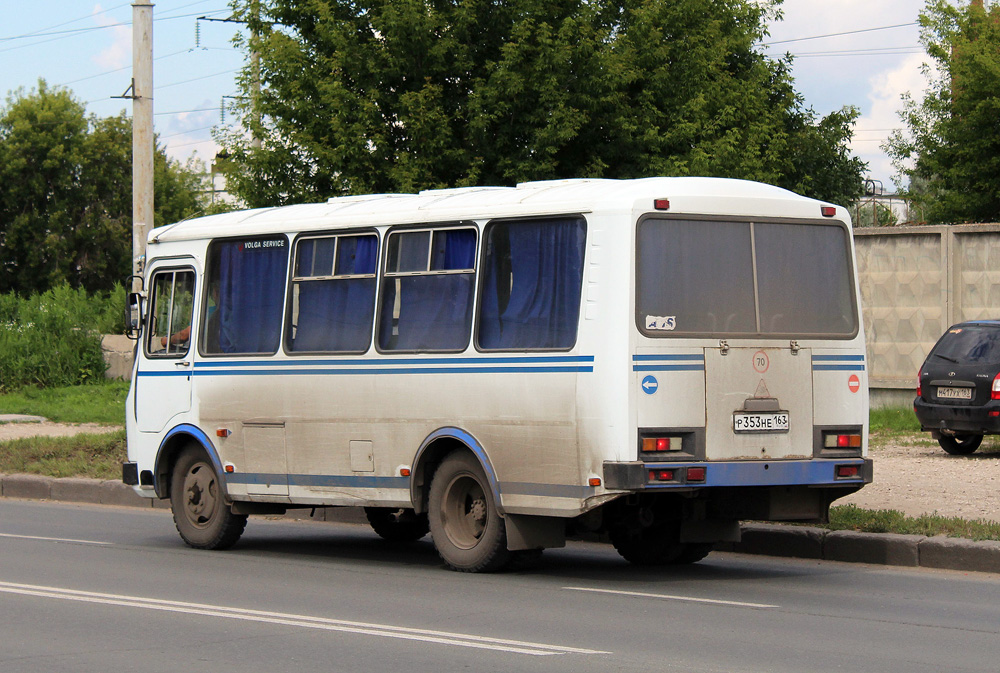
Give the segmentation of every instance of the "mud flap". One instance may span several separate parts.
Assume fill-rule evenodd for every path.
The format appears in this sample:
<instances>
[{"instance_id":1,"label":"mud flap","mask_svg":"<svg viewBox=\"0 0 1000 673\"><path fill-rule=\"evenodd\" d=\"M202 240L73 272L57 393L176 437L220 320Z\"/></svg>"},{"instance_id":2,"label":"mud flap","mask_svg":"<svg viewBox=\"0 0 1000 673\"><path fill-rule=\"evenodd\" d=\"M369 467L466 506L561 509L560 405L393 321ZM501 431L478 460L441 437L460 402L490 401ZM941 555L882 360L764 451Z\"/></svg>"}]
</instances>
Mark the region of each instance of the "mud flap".
<instances>
[{"instance_id":1,"label":"mud flap","mask_svg":"<svg viewBox=\"0 0 1000 673\"><path fill-rule=\"evenodd\" d=\"M505 521L508 550L512 551L564 547L566 539L566 520L558 517L549 517L505 514Z\"/></svg>"}]
</instances>

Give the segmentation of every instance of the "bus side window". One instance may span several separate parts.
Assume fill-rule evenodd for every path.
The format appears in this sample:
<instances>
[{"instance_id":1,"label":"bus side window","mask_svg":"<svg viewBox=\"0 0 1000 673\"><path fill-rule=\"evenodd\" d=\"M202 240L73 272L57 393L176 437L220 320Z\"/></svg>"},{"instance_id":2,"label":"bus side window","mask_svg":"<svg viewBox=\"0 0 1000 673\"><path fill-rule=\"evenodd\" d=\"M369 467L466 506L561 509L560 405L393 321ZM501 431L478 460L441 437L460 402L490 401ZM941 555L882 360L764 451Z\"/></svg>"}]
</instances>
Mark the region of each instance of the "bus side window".
<instances>
[{"instance_id":1,"label":"bus side window","mask_svg":"<svg viewBox=\"0 0 1000 673\"><path fill-rule=\"evenodd\" d=\"M483 350L564 350L572 348L576 341L581 298L586 232L586 223L582 217L491 223L486 231L482 284L476 345Z\"/></svg>"},{"instance_id":2,"label":"bus side window","mask_svg":"<svg viewBox=\"0 0 1000 673\"><path fill-rule=\"evenodd\" d=\"M288 350L296 352L365 352L370 345L375 306L376 276L378 240L375 234L301 238L296 245L295 270L292 289L291 328L288 332Z\"/></svg>"},{"instance_id":3,"label":"bus side window","mask_svg":"<svg viewBox=\"0 0 1000 673\"><path fill-rule=\"evenodd\" d=\"M204 304L200 344L201 352L207 354L274 354L280 343L283 314L288 255L287 239L283 235L263 238L234 239L213 241L209 249L207 275L210 294Z\"/></svg>"},{"instance_id":4,"label":"bus side window","mask_svg":"<svg viewBox=\"0 0 1000 673\"><path fill-rule=\"evenodd\" d=\"M150 317L146 347L147 354L152 357L182 357L188 352L193 311L193 300L195 276L192 270L173 270L155 273L151 284L152 290L151 294Z\"/></svg>"},{"instance_id":5,"label":"bus side window","mask_svg":"<svg viewBox=\"0 0 1000 673\"><path fill-rule=\"evenodd\" d=\"M476 230L471 227L391 232L387 241L386 265L383 280L379 314L378 347L384 351L461 351L467 347L470 335L475 277Z\"/></svg>"}]
</instances>

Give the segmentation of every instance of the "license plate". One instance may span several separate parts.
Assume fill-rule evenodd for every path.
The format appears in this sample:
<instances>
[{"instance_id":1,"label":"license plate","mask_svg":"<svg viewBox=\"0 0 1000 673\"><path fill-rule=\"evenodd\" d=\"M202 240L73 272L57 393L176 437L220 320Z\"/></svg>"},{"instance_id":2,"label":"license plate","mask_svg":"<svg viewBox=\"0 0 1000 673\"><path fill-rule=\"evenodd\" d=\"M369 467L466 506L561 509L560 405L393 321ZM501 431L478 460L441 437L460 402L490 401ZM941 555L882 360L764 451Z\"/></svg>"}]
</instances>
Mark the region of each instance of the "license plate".
<instances>
[{"instance_id":1,"label":"license plate","mask_svg":"<svg viewBox=\"0 0 1000 673\"><path fill-rule=\"evenodd\" d=\"M973 388L941 387L937 387L937 397L943 399L958 399L971 400Z\"/></svg>"},{"instance_id":2,"label":"license plate","mask_svg":"<svg viewBox=\"0 0 1000 673\"><path fill-rule=\"evenodd\" d=\"M789 432L789 414L785 412L769 412L767 413L733 413L733 430L738 433L745 432Z\"/></svg>"}]
</instances>

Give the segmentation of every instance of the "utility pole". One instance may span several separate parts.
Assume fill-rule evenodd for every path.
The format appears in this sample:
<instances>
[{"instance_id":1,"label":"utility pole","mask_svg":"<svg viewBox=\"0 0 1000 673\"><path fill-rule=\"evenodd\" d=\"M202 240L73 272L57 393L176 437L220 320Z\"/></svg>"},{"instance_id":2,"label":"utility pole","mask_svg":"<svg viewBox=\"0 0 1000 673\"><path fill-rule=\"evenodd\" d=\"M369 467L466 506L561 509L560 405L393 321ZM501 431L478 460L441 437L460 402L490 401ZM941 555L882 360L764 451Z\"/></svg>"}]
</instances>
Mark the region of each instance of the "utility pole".
<instances>
[{"instance_id":1,"label":"utility pole","mask_svg":"<svg viewBox=\"0 0 1000 673\"><path fill-rule=\"evenodd\" d=\"M154 159L153 110L152 28L153 3L147 0L136 0L133 4L133 79L132 84L133 122L133 273L141 275L145 266L146 241L153 224L154 187L153 183Z\"/></svg>"}]
</instances>

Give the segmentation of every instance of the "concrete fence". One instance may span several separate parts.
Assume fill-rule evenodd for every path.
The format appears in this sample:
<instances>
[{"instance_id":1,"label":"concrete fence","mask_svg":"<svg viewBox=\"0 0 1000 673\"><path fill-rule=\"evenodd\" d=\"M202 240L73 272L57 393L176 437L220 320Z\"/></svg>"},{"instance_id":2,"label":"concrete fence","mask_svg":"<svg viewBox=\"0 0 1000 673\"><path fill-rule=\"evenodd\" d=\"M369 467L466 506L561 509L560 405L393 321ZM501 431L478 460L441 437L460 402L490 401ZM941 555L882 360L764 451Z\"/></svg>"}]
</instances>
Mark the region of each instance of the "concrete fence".
<instances>
[{"instance_id":1,"label":"concrete fence","mask_svg":"<svg viewBox=\"0 0 1000 673\"><path fill-rule=\"evenodd\" d=\"M965 320L1000 317L1000 224L888 227L858 229L854 232L857 254L863 316L865 321L871 402L873 406L911 404L915 392L917 371L932 346L950 325Z\"/></svg>"}]
</instances>

